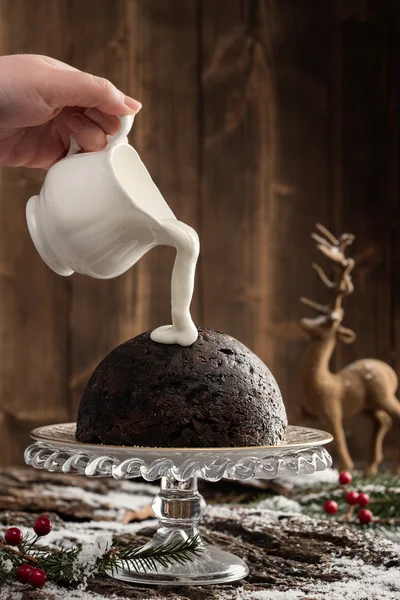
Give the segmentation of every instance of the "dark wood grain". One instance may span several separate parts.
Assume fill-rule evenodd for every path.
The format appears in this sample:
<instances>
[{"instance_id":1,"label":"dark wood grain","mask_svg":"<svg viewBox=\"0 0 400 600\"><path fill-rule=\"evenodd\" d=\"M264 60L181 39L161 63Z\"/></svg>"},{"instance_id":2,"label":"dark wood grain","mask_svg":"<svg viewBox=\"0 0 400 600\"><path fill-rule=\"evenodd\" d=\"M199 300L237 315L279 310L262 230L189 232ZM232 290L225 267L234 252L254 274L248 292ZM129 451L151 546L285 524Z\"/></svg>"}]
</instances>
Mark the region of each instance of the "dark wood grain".
<instances>
[{"instance_id":1,"label":"dark wood grain","mask_svg":"<svg viewBox=\"0 0 400 600\"><path fill-rule=\"evenodd\" d=\"M23 462L23 453L30 429L44 422L62 421L69 418L66 387L67 379L67 293L65 280L51 272L42 261L33 246L27 230L25 218L25 206L29 197L39 192L44 173L36 170L16 169L2 169L0 176L0 409L0 464ZM0 43L1 52L10 54L20 52L51 54L58 59L64 55L64 37L65 3L34 0L28 3L22 0L4 0L1 4Z\"/></svg>"},{"instance_id":2,"label":"dark wood grain","mask_svg":"<svg viewBox=\"0 0 400 600\"><path fill-rule=\"evenodd\" d=\"M266 218L269 235L265 250L269 263L268 284L270 293L268 322L264 332L264 346L261 356L271 356L271 367L281 388L291 421L296 415L301 402L301 391L299 383L299 366L307 341L297 324L300 318L309 315L309 311L299 302L300 295L322 300L325 293L310 265L318 258L310 234L316 222L329 222L331 208L329 160L330 156L329 135L330 118L329 85L330 61L330 29L332 25L327 3L308 0L297 4L289 1L260 3L259 22L256 34L271 75L272 92L276 108L274 121L276 145L268 151L274 153L274 174L268 197L269 211Z\"/></svg>"},{"instance_id":3,"label":"dark wood grain","mask_svg":"<svg viewBox=\"0 0 400 600\"><path fill-rule=\"evenodd\" d=\"M177 218L198 230L200 225L199 217L200 209L199 191L200 181L199 156L201 107L199 94L200 84L198 77L199 64L198 49L199 42L198 1L162 0L156 2L128 1L126 17L129 29L128 51L130 91L144 104L134 127L133 142L158 187ZM142 329L170 323L170 282L175 252L172 248L158 247L151 251L138 266L145 274L147 283L141 300L146 310L146 323L141 323ZM192 305L192 313L195 320L201 322L201 304L200 297L202 288L199 273Z\"/></svg>"},{"instance_id":4,"label":"dark wood grain","mask_svg":"<svg viewBox=\"0 0 400 600\"><path fill-rule=\"evenodd\" d=\"M69 388L71 417L75 419L82 392L93 370L109 351L123 340L140 332L143 324L141 319L143 301L136 296L140 283L141 272L136 267L129 275L106 281L75 275L70 280L71 291L70 298L69 329L70 357ZM122 1L112 2L105 0L89 0L83 3L79 0L70 0L68 4L67 23L66 31L68 32L66 60L78 68L109 79L117 86L124 90L128 89L129 75L129 63L126 59L129 39L129 33L125 10L125 5Z\"/></svg>"},{"instance_id":5,"label":"dark wood grain","mask_svg":"<svg viewBox=\"0 0 400 600\"><path fill-rule=\"evenodd\" d=\"M310 266L318 256L309 234L317 220L339 233L348 229L356 234L355 294L346 300L345 324L357 331L358 341L351 347L337 347L332 369L368 355L388 361L400 372L400 217L399 212L395 29L395 0L245 0L0 0L0 49L2 53L23 52L45 53L110 80L144 103L130 138L177 217L199 230L202 248L192 311L197 323L232 334L253 349L270 366L282 390L291 420L300 405L299 362L307 343L296 322L308 313L297 301L302 294L323 301L325 293ZM83 388L97 363L118 343L147 329L169 322L170 276L174 258L172 248L155 248L126 274L115 280L102 281L76 276L66 279L56 276L42 263L29 239L24 218L25 201L40 188L44 173L19 169L0 170L0 462L21 462L28 431L35 424L74 419ZM353 455L363 458L369 422L357 419L348 424ZM396 434L388 438L388 456L394 456Z\"/></svg>"},{"instance_id":6,"label":"dark wood grain","mask_svg":"<svg viewBox=\"0 0 400 600\"><path fill-rule=\"evenodd\" d=\"M333 220L336 232L351 231L357 236L352 253L356 260L354 275L355 293L345 300L345 324L357 333L357 341L349 346L339 345L336 354L336 367L340 368L355 359L370 357L381 359L395 366L394 340L393 332L395 303L394 289L394 266L396 247L399 243L398 214L399 202L396 172L398 156L395 146L396 114L395 86L396 10L393 2L375 2L350 3L334 2L333 43L337 59L331 72L333 96L336 104L332 106L332 125L336 131L337 141L332 154L333 184L335 213ZM366 434L373 427L363 416L349 422L351 451L356 455L365 455Z\"/></svg>"},{"instance_id":7,"label":"dark wood grain","mask_svg":"<svg viewBox=\"0 0 400 600\"><path fill-rule=\"evenodd\" d=\"M270 65L266 63L262 46L255 37L258 15L254 14L252 2L205 0L202 4L202 129L202 194L201 227L202 244L201 267L203 286L204 325L233 335L267 359L269 349L265 330L269 315L269 303L271 291L268 250L271 231L268 217L276 156L276 105Z\"/></svg>"}]
</instances>

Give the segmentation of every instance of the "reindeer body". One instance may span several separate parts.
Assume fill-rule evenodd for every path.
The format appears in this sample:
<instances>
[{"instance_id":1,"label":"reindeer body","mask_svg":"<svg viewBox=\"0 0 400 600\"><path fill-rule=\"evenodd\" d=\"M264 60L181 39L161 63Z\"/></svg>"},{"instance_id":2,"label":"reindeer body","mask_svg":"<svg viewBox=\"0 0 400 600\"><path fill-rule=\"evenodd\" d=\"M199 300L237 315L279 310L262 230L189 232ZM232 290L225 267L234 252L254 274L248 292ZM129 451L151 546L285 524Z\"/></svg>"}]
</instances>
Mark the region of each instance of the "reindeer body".
<instances>
[{"instance_id":1,"label":"reindeer body","mask_svg":"<svg viewBox=\"0 0 400 600\"><path fill-rule=\"evenodd\" d=\"M400 405L394 397L398 386L398 382L397 375L391 367L382 361L374 359L363 359L352 363L337 374L344 382L343 417L352 416L362 411L372 411L384 409L396 416L400 416ZM390 406L391 400L395 400L394 407Z\"/></svg>"},{"instance_id":2,"label":"reindeer body","mask_svg":"<svg viewBox=\"0 0 400 600\"><path fill-rule=\"evenodd\" d=\"M383 457L383 440L392 423L392 417L400 421L400 404L395 395L399 380L393 369L384 362L374 359L357 360L336 373L330 372L329 363L338 339L351 344L356 337L354 333L341 325L343 317L342 299L353 291L350 273L354 265L354 260L345 258L344 249L353 242L354 236L346 234L337 239L321 225L317 225L318 232L312 236L318 243L318 248L334 262L339 276L335 281L330 281L319 265L313 265L320 278L334 294L334 302L332 306L323 306L305 298L301 301L319 313L317 317L309 319L302 319L300 325L309 335L311 340L304 357L302 367L302 382L305 398L302 408L303 419L310 415L320 418L326 427L334 435L341 469L350 470L354 467L348 451L343 426L343 419L363 412L373 420L375 427L375 439L369 464L366 470L367 475L375 474ZM396 467L396 472L400 473L400 463Z\"/></svg>"},{"instance_id":3,"label":"reindeer body","mask_svg":"<svg viewBox=\"0 0 400 600\"><path fill-rule=\"evenodd\" d=\"M332 404L332 398L341 400L343 418L351 417L363 411L372 411L381 409L386 395L394 396L398 386L398 379L394 370L384 362L374 359L357 360L336 373L332 373L329 368L329 361L337 342L334 339L330 340L312 341L306 351L302 367L302 385L305 396L304 409L314 417L330 413Z\"/></svg>"}]
</instances>

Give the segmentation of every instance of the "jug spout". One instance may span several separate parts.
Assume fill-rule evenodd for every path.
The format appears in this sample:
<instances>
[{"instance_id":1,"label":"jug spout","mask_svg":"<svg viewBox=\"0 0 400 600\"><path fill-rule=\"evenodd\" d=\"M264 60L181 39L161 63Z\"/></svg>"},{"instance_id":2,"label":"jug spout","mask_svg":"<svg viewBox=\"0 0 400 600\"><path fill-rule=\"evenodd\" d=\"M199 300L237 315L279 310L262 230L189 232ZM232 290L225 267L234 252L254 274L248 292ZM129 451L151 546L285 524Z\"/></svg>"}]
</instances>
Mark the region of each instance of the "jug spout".
<instances>
[{"instance_id":1,"label":"jug spout","mask_svg":"<svg viewBox=\"0 0 400 600\"><path fill-rule=\"evenodd\" d=\"M132 205L136 210L144 213L159 223L163 220L171 219L175 219L175 216L157 187L135 149L131 146L127 144L117 144L110 149L109 154L109 161L116 181L121 190L126 194Z\"/></svg>"}]
</instances>

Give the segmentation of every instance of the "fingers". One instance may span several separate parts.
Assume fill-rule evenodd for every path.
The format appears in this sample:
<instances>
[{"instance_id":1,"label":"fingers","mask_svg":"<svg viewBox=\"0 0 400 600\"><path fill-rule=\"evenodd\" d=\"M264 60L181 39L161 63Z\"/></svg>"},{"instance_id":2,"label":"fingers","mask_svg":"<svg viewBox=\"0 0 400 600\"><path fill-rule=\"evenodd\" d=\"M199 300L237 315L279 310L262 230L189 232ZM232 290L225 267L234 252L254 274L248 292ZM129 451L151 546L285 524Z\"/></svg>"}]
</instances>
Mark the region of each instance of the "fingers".
<instances>
[{"instance_id":1,"label":"fingers","mask_svg":"<svg viewBox=\"0 0 400 600\"><path fill-rule=\"evenodd\" d=\"M97 109L92 108L86 110L84 114L76 113L69 117L66 123L68 131L78 142L84 151L95 151L104 149L107 143L106 134L115 135L118 131L120 127L120 121L116 116L104 114Z\"/></svg>"},{"instance_id":2,"label":"fingers","mask_svg":"<svg viewBox=\"0 0 400 600\"><path fill-rule=\"evenodd\" d=\"M104 149L107 143L106 135L105 131L101 127L86 116L76 112L69 120L67 123L67 127L70 133L77 141L84 151L88 152L102 150Z\"/></svg>"},{"instance_id":3,"label":"fingers","mask_svg":"<svg viewBox=\"0 0 400 600\"><path fill-rule=\"evenodd\" d=\"M119 119L115 116L106 114L101 112L95 108L91 108L86 110L84 114L92 121L101 127L107 134L114 135L118 132L120 127L120 123Z\"/></svg>"},{"instance_id":4,"label":"fingers","mask_svg":"<svg viewBox=\"0 0 400 600\"><path fill-rule=\"evenodd\" d=\"M75 70L73 71L79 70L74 67L57 59L44 55L29 54L28 57L29 55L30 60L35 59L39 61L58 68L68 70ZM21 55L19 56L23 56L25 55Z\"/></svg>"},{"instance_id":5,"label":"fingers","mask_svg":"<svg viewBox=\"0 0 400 600\"><path fill-rule=\"evenodd\" d=\"M125 95L106 79L97 77L80 71L55 68L51 80L44 90L44 98L50 107L54 109L61 108L67 106L75 106L91 108L97 108L99 111L109 115L114 115L135 114L140 110L141 104L136 100Z\"/></svg>"}]
</instances>

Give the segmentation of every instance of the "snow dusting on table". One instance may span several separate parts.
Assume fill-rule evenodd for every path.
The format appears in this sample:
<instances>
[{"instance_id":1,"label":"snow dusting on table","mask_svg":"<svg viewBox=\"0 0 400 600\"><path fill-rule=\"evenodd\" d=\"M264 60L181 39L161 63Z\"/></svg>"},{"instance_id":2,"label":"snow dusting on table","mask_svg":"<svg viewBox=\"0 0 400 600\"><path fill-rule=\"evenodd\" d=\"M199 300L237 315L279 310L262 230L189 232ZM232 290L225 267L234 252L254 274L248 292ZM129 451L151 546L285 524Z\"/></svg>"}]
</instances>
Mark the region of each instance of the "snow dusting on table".
<instances>
[{"instance_id":1,"label":"snow dusting on table","mask_svg":"<svg viewBox=\"0 0 400 600\"><path fill-rule=\"evenodd\" d=\"M311 582L307 584L301 589L283 591L269 590L252 591L248 592L242 588L237 590L235 600L343 600L343 597L347 600L400 600L400 580L398 568L388 569L366 565L359 559L349 559L343 558L333 562L332 569L343 574L343 580L329 583ZM221 600L234 600L230 595L221 596Z\"/></svg>"},{"instance_id":2,"label":"snow dusting on table","mask_svg":"<svg viewBox=\"0 0 400 600\"><path fill-rule=\"evenodd\" d=\"M374 529L351 527L344 523L326 519L322 513L316 518L300 513L301 503L282 495L265 497L251 506L209 504L200 528L206 539L240 556L250 565L250 576L245 580L231 585L185 588L163 588L129 585L104 577L89 578L85 589L63 588L48 582L41 592L17 583L0 588L0 600L284 600L400 600L400 546L393 541L380 537ZM27 502L25 509L14 509L11 503L1 516L3 527L18 525L25 534L39 512L41 499L45 507L52 505L53 531L41 541L57 547L70 547L82 543L83 550L77 568L82 568L88 576L96 558L104 553L114 536L123 537L123 542L136 546L146 543L153 534L156 523L153 519L126 523L127 510L140 510L151 503L156 486L132 482L112 483L81 478L61 479L49 474L39 483L29 481L16 490L16 497L34 498L34 508ZM310 492L306 489L315 485L315 503L320 505L318 483L324 484L321 477L294 479L301 496ZM337 472L329 469L325 482L333 487L337 481ZM15 485L15 478L10 477L10 487L2 498L7 499Z\"/></svg>"},{"instance_id":3,"label":"snow dusting on table","mask_svg":"<svg viewBox=\"0 0 400 600\"><path fill-rule=\"evenodd\" d=\"M38 600L96 600L114 600L109 596L100 595L96 593L88 591L72 589L64 589L52 583L47 583L39 597L36 591L34 598ZM17 591L16 586L8 586L8 585L1 588L0 593L0 600L22 600L22 591ZM26 586L20 586L20 588L25 591L25 599L27 600L29 596L26 596ZM130 600L128 597L118 596L118 600ZM116 596L113 597L117 600Z\"/></svg>"},{"instance_id":4,"label":"snow dusting on table","mask_svg":"<svg viewBox=\"0 0 400 600\"><path fill-rule=\"evenodd\" d=\"M158 491L157 487L152 485L140 484L133 488L131 482L123 482L118 491L110 491L105 498L103 494L86 490L78 487L68 486L55 486L49 485L42 492L43 495L53 496L56 495L59 500L70 503L74 501L82 502L94 508L94 513L100 517L106 507L109 518L112 514L117 520L121 519L126 510L137 510L151 503L154 496Z\"/></svg>"}]
</instances>

